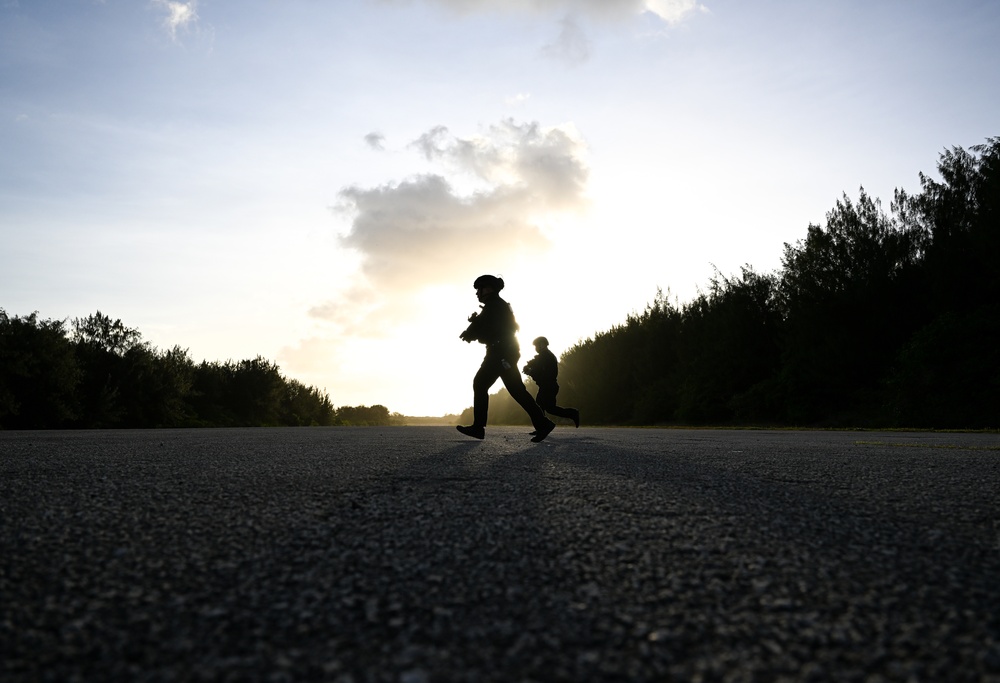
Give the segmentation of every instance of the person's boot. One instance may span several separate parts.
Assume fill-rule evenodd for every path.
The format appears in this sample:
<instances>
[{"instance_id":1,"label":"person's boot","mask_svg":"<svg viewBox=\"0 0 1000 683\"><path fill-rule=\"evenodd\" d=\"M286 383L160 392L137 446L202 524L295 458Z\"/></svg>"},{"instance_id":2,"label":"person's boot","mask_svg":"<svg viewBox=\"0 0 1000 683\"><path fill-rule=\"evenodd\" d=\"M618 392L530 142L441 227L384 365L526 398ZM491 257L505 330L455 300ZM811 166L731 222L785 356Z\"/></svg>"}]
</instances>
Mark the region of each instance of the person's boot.
<instances>
[{"instance_id":1,"label":"person's boot","mask_svg":"<svg viewBox=\"0 0 1000 683\"><path fill-rule=\"evenodd\" d=\"M576 428L580 427L580 413L578 409L572 409L572 419Z\"/></svg>"},{"instance_id":2,"label":"person's boot","mask_svg":"<svg viewBox=\"0 0 1000 683\"><path fill-rule=\"evenodd\" d=\"M537 429L538 428L534 429L530 432L529 433L530 436L536 436L538 433ZM545 417L544 408L543 410L543 417Z\"/></svg>"},{"instance_id":3,"label":"person's boot","mask_svg":"<svg viewBox=\"0 0 1000 683\"><path fill-rule=\"evenodd\" d=\"M532 437L531 441L537 443L543 441L555 427L555 423L550 420L546 419L544 423L536 427L535 435Z\"/></svg>"},{"instance_id":4,"label":"person's boot","mask_svg":"<svg viewBox=\"0 0 1000 683\"><path fill-rule=\"evenodd\" d=\"M485 431L484 427L474 425L468 426L463 426L459 425L456 428L460 433L478 439L484 439L485 435Z\"/></svg>"}]
</instances>

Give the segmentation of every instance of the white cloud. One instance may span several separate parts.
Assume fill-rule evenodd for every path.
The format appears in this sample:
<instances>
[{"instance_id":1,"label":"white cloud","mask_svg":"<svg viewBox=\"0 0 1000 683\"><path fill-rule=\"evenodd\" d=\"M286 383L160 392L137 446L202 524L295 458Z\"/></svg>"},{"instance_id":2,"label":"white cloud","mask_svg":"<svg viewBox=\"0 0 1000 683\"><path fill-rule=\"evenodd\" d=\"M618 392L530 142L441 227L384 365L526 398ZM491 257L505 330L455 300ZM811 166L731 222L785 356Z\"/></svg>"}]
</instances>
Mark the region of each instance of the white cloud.
<instances>
[{"instance_id":1,"label":"white cloud","mask_svg":"<svg viewBox=\"0 0 1000 683\"><path fill-rule=\"evenodd\" d=\"M655 14L668 23L673 24L679 23L695 12L706 12L708 8L695 0L644 0L645 10Z\"/></svg>"},{"instance_id":2,"label":"white cloud","mask_svg":"<svg viewBox=\"0 0 1000 683\"><path fill-rule=\"evenodd\" d=\"M352 205L357 214L351 230L343 239L343 244L364 254L362 270L368 279L379 291L399 293L450 279L451 266L479 256L489 260L504 261L513 253L526 249L542 249L548 244L531 220L530 212L535 199L531 190L505 186L469 197L459 197L443 177L436 175L424 175L397 185L368 189L352 188L341 192L341 198Z\"/></svg>"},{"instance_id":3,"label":"white cloud","mask_svg":"<svg viewBox=\"0 0 1000 683\"><path fill-rule=\"evenodd\" d=\"M153 0L153 5L166 13L163 23L171 38L176 40L178 32L194 25L198 21L197 6L197 0L191 0L187 2L181 2L173 0Z\"/></svg>"},{"instance_id":4,"label":"white cloud","mask_svg":"<svg viewBox=\"0 0 1000 683\"><path fill-rule=\"evenodd\" d=\"M479 11L509 11L551 13L570 13L576 15L604 18L612 16L626 16L650 12L670 23L677 23L692 13L705 8L696 0L426 0L429 2L443 6L460 13L467 13ZM383 0L389 2L397 2L400 0Z\"/></svg>"},{"instance_id":5,"label":"white cloud","mask_svg":"<svg viewBox=\"0 0 1000 683\"><path fill-rule=\"evenodd\" d=\"M569 125L544 128L536 122L520 124L512 119L506 119L480 135L466 138L453 138L445 126L436 126L412 143L428 160L442 163L451 171L477 179L493 187L490 192L525 191L535 207L544 205L546 211L566 209L580 202L584 194L588 171L584 158L585 146L574 127Z\"/></svg>"},{"instance_id":6,"label":"white cloud","mask_svg":"<svg viewBox=\"0 0 1000 683\"><path fill-rule=\"evenodd\" d=\"M526 102L531 97L529 93L519 93L507 98L504 102L509 106L518 106Z\"/></svg>"},{"instance_id":7,"label":"white cloud","mask_svg":"<svg viewBox=\"0 0 1000 683\"><path fill-rule=\"evenodd\" d=\"M549 242L542 229L547 217L583 209L587 203L586 190L589 173L584 157L586 148L571 125L544 128L537 123L520 124L507 119L479 135L466 138L453 137L443 125L430 129L410 146L430 161L443 166L444 173L428 173L375 187L348 187L339 192L339 210L351 217L351 227L341 238L341 245L360 254L362 281L333 301L315 307L309 312L315 317L371 334L413 315L413 298L425 287L454 284L480 272L500 272L529 255L548 250ZM459 193L455 183L471 181L476 189Z\"/></svg>"}]
</instances>

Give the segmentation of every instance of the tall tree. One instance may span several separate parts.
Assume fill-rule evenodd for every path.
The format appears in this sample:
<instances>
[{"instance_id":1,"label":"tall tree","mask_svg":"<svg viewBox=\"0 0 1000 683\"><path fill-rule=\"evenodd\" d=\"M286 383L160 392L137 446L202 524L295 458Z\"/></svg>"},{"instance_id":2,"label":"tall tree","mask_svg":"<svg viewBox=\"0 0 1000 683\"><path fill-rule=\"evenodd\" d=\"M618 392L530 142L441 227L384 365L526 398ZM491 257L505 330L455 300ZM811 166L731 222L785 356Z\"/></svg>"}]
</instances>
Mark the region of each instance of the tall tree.
<instances>
[{"instance_id":1,"label":"tall tree","mask_svg":"<svg viewBox=\"0 0 1000 683\"><path fill-rule=\"evenodd\" d=\"M259 356L252 360L244 360L231 366L231 384L228 398L239 424L247 426L270 426L279 424L284 387L284 380L277 365Z\"/></svg>"},{"instance_id":2,"label":"tall tree","mask_svg":"<svg viewBox=\"0 0 1000 683\"><path fill-rule=\"evenodd\" d=\"M286 381L281 404L281 423L288 426L329 426L335 423L335 411L328 395L313 387L308 387L296 380L292 379Z\"/></svg>"},{"instance_id":3,"label":"tall tree","mask_svg":"<svg viewBox=\"0 0 1000 683\"><path fill-rule=\"evenodd\" d=\"M838 413L852 421L857 414L873 410L878 401L875 390L898 346L915 328L903 313L909 307L900 305L909 295L905 285L919 253L920 236L886 215L877 199L870 198L862 188L857 204L845 196L827 216L827 227L809 225L806 238L795 245L785 244L778 293L785 329L783 369L786 415L795 423L834 419Z\"/></svg>"},{"instance_id":4,"label":"tall tree","mask_svg":"<svg viewBox=\"0 0 1000 683\"><path fill-rule=\"evenodd\" d=\"M138 350L145 348L141 333L137 330L125 326L119 318L114 320L98 311L94 315L73 319L71 337L83 375L79 388L80 407L79 426L94 428L121 426L126 415L127 405L121 394L128 370L126 357L131 351L134 359Z\"/></svg>"},{"instance_id":5,"label":"tall tree","mask_svg":"<svg viewBox=\"0 0 1000 683\"><path fill-rule=\"evenodd\" d=\"M186 400L193 383L194 365L185 349L176 346L162 353L145 343L131 347L124 355L122 364L124 370L119 387L123 408L121 426L138 428L149 427L175 427L188 426L192 416Z\"/></svg>"},{"instance_id":6,"label":"tall tree","mask_svg":"<svg viewBox=\"0 0 1000 683\"><path fill-rule=\"evenodd\" d=\"M926 240L924 264L931 287L930 304L938 311L973 310L982 306L990 306L1000 299L1000 270L996 265L1000 250L1000 138L989 138L985 144L973 146L968 151L958 146L942 153L938 166L940 181L920 173L921 192L913 197L897 191L896 205L903 221L911 230L920 232Z\"/></svg>"},{"instance_id":7,"label":"tall tree","mask_svg":"<svg viewBox=\"0 0 1000 683\"><path fill-rule=\"evenodd\" d=\"M902 349L891 371L888 402L897 423L909 426L967 427L1000 427L1000 351L996 340L1000 335L1000 212L1000 138L989 138L985 144L972 147L970 151L955 147L943 153L938 164L939 180L920 174L922 191L913 197L897 191L896 204L901 220L914 231L921 231L924 237L921 271L926 288L924 326Z\"/></svg>"},{"instance_id":8,"label":"tall tree","mask_svg":"<svg viewBox=\"0 0 1000 683\"><path fill-rule=\"evenodd\" d=\"M755 402L743 398L753 388L777 373L780 353L779 342L780 315L776 303L776 280L774 276L757 274L750 266L743 266L739 277L727 278L717 273L711 282L710 291L683 308L680 333L682 373L679 384L679 405L676 417L682 421L699 423L708 422L727 423L739 416L767 417Z\"/></svg>"},{"instance_id":9,"label":"tall tree","mask_svg":"<svg viewBox=\"0 0 1000 683\"><path fill-rule=\"evenodd\" d=\"M76 389L80 379L80 373L76 357L67 339L64 322L39 318L37 312L24 316L11 317L0 307L0 428L27 429L57 428L66 426L77 417Z\"/></svg>"}]
</instances>

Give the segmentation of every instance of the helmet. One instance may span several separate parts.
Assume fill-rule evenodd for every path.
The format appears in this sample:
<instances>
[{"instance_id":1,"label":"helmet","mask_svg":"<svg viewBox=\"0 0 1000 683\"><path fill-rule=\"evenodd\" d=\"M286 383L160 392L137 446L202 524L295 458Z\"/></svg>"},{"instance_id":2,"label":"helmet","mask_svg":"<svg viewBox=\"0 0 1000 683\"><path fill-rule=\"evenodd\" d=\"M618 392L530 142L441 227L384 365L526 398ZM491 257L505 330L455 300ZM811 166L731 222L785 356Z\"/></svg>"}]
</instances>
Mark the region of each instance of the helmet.
<instances>
[{"instance_id":1,"label":"helmet","mask_svg":"<svg viewBox=\"0 0 1000 683\"><path fill-rule=\"evenodd\" d=\"M478 289L482 287L491 287L498 292L504 288L504 283L503 279L489 274L485 274L478 277L474 282L474 288Z\"/></svg>"},{"instance_id":2,"label":"helmet","mask_svg":"<svg viewBox=\"0 0 1000 683\"><path fill-rule=\"evenodd\" d=\"M549 343L546 337L541 336L536 338L532 341L533 346L537 346L542 345L540 346L548 347Z\"/></svg>"}]
</instances>

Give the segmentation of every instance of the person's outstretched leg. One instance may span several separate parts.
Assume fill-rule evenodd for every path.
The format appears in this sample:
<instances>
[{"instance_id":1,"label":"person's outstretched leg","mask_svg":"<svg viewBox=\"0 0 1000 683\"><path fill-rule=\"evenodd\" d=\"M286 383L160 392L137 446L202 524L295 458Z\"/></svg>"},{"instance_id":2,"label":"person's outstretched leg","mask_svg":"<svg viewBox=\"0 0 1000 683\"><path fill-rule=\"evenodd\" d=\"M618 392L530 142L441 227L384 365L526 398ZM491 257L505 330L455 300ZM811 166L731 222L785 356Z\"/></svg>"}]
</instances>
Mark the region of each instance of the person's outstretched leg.
<instances>
[{"instance_id":1,"label":"person's outstretched leg","mask_svg":"<svg viewBox=\"0 0 1000 683\"><path fill-rule=\"evenodd\" d=\"M531 441L540 442L554 429L555 424L545 416L544 412L531 396L524 385L519 372L515 366L511 364L511 367L502 371L500 377L512 398L524 409L529 416L535 429L535 434Z\"/></svg>"},{"instance_id":2,"label":"person's outstretched leg","mask_svg":"<svg viewBox=\"0 0 1000 683\"><path fill-rule=\"evenodd\" d=\"M572 408L566 408L556 405L556 397L559 389L558 385L546 385L541 387L540 385L536 400L538 404L546 413L560 417L567 418L573 420L576 427L579 427L579 410Z\"/></svg>"},{"instance_id":3,"label":"person's outstretched leg","mask_svg":"<svg viewBox=\"0 0 1000 683\"><path fill-rule=\"evenodd\" d=\"M486 358L477 373L473 381L474 402L473 411L473 424L469 426L458 426L457 430L465 435L480 439L484 438L488 415L489 390L499 376L501 368L499 363Z\"/></svg>"},{"instance_id":4,"label":"person's outstretched leg","mask_svg":"<svg viewBox=\"0 0 1000 683\"><path fill-rule=\"evenodd\" d=\"M579 411L574 408L566 408L555 405L549 405L547 406L543 406L544 411L549 414L573 420L576 426L579 427Z\"/></svg>"}]
</instances>

